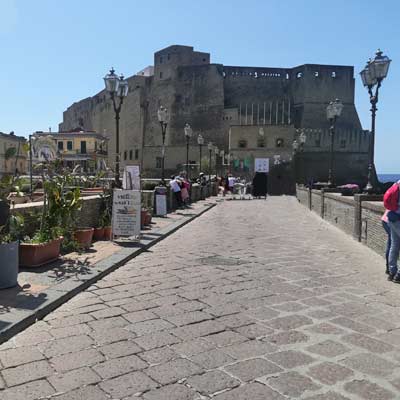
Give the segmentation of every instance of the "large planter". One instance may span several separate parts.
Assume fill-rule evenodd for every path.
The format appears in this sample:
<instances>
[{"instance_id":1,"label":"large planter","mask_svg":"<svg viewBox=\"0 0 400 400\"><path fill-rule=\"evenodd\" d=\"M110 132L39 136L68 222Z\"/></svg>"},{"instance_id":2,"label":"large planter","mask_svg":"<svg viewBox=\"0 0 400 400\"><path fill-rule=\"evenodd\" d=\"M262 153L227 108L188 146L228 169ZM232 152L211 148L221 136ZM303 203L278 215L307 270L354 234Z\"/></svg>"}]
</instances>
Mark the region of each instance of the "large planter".
<instances>
[{"instance_id":1,"label":"large planter","mask_svg":"<svg viewBox=\"0 0 400 400\"><path fill-rule=\"evenodd\" d=\"M85 249L87 249L91 246L94 232L94 228L78 228L74 233L74 239L78 242L79 246Z\"/></svg>"},{"instance_id":2,"label":"large planter","mask_svg":"<svg viewBox=\"0 0 400 400\"><path fill-rule=\"evenodd\" d=\"M18 261L19 257L18 250L18 242L0 244L0 289L3 289L13 287L17 285L18 271Z\"/></svg>"},{"instance_id":3,"label":"large planter","mask_svg":"<svg viewBox=\"0 0 400 400\"><path fill-rule=\"evenodd\" d=\"M6 224L9 216L10 207L7 201L1 200L0 201L0 226L2 226Z\"/></svg>"},{"instance_id":4,"label":"large planter","mask_svg":"<svg viewBox=\"0 0 400 400\"><path fill-rule=\"evenodd\" d=\"M112 230L111 226L108 226L104 227L104 240L112 240Z\"/></svg>"},{"instance_id":5,"label":"large planter","mask_svg":"<svg viewBox=\"0 0 400 400\"><path fill-rule=\"evenodd\" d=\"M60 248L63 237L56 239L49 242L36 244L34 243L21 243L19 249L19 262L21 267L38 267L53 261L57 260L60 254Z\"/></svg>"},{"instance_id":6,"label":"large planter","mask_svg":"<svg viewBox=\"0 0 400 400\"><path fill-rule=\"evenodd\" d=\"M152 214L148 211L147 210L144 221L144 225L148 226L149 225L151 224L152 216Z\"/></svg>"},{"instance_id":7,"label":"large planter","mask_svg":"<svg viewBox=\"0 0 400 400\"><path fill-rule=\"evenodd\" d=\"M104 227L100 228L94 228L93 239L96 240L103 240L104 238Z\"/></svg>"}]
</instances>

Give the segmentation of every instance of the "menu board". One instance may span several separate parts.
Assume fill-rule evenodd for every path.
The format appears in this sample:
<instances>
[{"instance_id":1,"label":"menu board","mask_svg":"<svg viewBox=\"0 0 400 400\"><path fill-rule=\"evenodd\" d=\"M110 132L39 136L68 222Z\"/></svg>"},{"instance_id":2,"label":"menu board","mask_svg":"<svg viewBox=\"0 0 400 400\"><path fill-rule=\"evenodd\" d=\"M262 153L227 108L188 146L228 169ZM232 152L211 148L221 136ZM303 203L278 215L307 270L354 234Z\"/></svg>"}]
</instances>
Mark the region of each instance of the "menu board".
<instances>
[{"instance_id":1,"label":"menu board","mask_svg":"<svg viewBox=\"0 0 400 400\"><path fill-rule=\"evenodd\" d=\"M140 218L141 212L141 198L140 191L134 190L114 189L113 196L112 221L113 236L139 236L141 224Z\"/></svg>"}]
</instances>

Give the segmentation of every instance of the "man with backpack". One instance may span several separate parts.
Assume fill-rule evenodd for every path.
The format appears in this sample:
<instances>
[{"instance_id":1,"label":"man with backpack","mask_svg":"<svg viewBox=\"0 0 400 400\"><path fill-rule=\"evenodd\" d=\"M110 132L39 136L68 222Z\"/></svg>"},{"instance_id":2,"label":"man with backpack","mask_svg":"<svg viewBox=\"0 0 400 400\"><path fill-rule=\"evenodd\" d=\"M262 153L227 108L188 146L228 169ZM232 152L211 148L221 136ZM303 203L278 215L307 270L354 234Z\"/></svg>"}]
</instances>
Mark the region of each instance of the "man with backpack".
<instances>
[{"instance_id":1,"label":"man with backpack","mask_svg":"<svg viewBox=\"0 0 400 400\"><path fill-rule=\"evenodd\" d=\"M400 283L400 272L398 269L398 260L400 249L400 197L399 193L400 185L400 179L387 190L384 196L384 207L388 210L387 214L388 224L390 228L391 242L389 254L389 274L388 279L396 283Z\"/></svg>"}]
</instances>

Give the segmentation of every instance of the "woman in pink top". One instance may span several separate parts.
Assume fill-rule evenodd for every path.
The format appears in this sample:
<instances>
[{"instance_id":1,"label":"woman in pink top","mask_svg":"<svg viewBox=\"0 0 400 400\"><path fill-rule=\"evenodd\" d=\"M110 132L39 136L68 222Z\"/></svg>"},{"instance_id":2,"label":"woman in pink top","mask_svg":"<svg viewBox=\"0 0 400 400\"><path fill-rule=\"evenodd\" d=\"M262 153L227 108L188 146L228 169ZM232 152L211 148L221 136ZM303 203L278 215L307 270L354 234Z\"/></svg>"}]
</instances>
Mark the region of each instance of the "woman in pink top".
<instances>
[{"instance_id":1,"label":"woman in pink top","mask_svg":"<svg viewBox=\"0 0 400 400\"><path fill-rule=\"evenodd\" d=\"M387 241L386 252L385 254L386 258L386 274L389 274L389 253L391 245L391 235L390 228L388 222L388 218L387 213L388 215L389 210L385 210L385 211L381 219L382 221L382 225L388 237Z\"/></svg>"}]
</instances>

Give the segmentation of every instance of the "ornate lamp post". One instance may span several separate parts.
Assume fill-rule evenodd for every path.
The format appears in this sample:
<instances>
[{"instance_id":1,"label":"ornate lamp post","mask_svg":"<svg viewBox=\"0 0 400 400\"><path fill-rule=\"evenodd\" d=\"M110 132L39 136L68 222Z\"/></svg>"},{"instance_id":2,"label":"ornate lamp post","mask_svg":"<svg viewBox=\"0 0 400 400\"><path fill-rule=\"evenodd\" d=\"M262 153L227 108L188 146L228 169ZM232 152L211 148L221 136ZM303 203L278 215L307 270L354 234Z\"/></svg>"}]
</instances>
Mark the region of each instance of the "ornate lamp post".
<instances>
[{"instance_id":1,"label":"ornate lamp post","mask_svg":"<svg viewBox=\"0 0 400 400\"><path fill-rule=\"evenodd\" d=\"M129 86L123 75L119 77L116 75L114 69L112 68L109 73L104 78L105 86L108 93L109 93L112 100L115 115L116 127L116 154L115 177L115 187L119 188L121 187L120 172L120 165L119 142L119 124L121 108L125 97L127 96L129 90ZM117 99L119 100L117 105Z\"/></svg>"},{"instance_id":2,"label":"ornate lamp post","mask_svg":"<svg viewBox=\"0 0 400 400\"><path fill-rule=\"evenodd\" d=\"M162 166L161 181L161 185L165 187L165 141L166 131L168 123L168 117L169 119L168 111L165 107L161 106L160 107L157 112L157 116L161 127L162 135Z\"/></svg>"},{"instance_id":3,"label":"ornate lamp post","mask_svg":"<svg viewBox=\"0 0 400 400\"><path fill-rule=\"evenodd\" d=\"M198 146L199 144L199 173L202 172L202 164L201 166L202 160L202 147L204 144L204 139L202 135L200 134L199 133L197 140Z\"/></svg>"},{"instance_id":4,"label":"ornate lamp post","mask_svg":"<svg viewBox=\"0 0 400 400\"><path fill-rule=\"evenodd\" d=\"M374 152L375 138L375 121L377 108L379 89L381 86L382 82L387 76L391 60L387 56L383 56L383 53L379 48L374 59L368 61L366 66L360 73L363 84L367 89L370 97L372 122L371 120L371 130L369 147L368 168L368 181L364 191L371 192L374 190L373 184L373 180L375 180ZM373 93L373 89L375 86L375 93Z\"/></svg>"},{"instance_id":5,"label":"ornate lamp post","mask_svg":"<svg viewBox=\"0 0 400 400\"><path fill-rule=\"evenodd\" d=\"M191 126L187 123L186 123L184 128L184 132L186 139L186 176L188 180L189 178L189 142L193 132Z\"/></svg>"},{"instance_id":6,"label":"ornate lamp post","mask_svg":"<svg viewBox=\"0 0 400 400\"><path fill-rule=\"evenodd\" d=\"M216 145L214 148L215 156L215 173L217 179L218 171L218 161L219 149Z\"/></svg>"},{"instance_id":7,"label":"ornate lamp post","mask_svg":"<svg viewBox=\"0 0 400 400\"><path fill-rule=\"evenodd\" d=\"M221 149L219 153L221 160L221 176L223 176L224 172L224 162L225 156L225 152L222 148L222 151Z\"/></svg>"},{"instance_id":8,"label":"ornate lamp post","mask_svg":"<svg viewBox=\"0 0 400 400\"><path fill-rule=\"evenodd\" d=\"M209 156L209 183L211 183L211 173L212 157L212 152L214 147L212 143L213 142L209 142L208 144Z\"/></svg>"},{"instance_id":9,"label":"ornate lamp post","mask_svg":"<svg viewBox=\"0 0 400 400\"><path fill-rule=\"evenodd\" d=\"M337 118L340 117L343 107L343 105L339 99L337 99L333 102L330 102L326 109L327 117L330 124L330 159L328 177L328 186L332 186L334 177L333 171L334 155L334 139L336 123Z\"/></svg>"}]
</instances>

